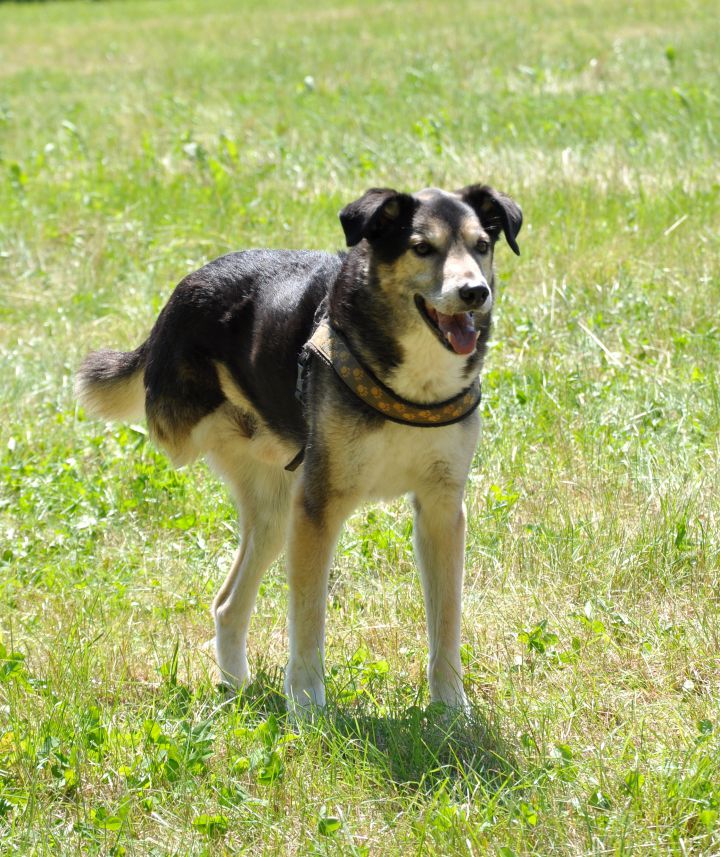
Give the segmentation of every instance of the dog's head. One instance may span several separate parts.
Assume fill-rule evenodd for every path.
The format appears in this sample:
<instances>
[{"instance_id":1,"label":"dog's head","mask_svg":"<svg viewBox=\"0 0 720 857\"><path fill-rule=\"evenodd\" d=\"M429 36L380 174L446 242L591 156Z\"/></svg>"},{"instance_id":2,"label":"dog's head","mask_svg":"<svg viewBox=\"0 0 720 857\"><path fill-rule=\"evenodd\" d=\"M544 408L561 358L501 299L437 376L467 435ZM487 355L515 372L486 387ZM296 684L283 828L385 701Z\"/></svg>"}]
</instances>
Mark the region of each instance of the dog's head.
<instances>
[{"instance_id":1,"label":"dog's head","mask_svg":"<svg viewBox=\"0 0 720 857\"><path fill-rule=\"evenodd\" d=\"M428 326L447 349L459 355L472 355L477 344L477 318L489 316L494 297L493 252L501 233L515 253L520 254L516 239L522 223L522 211L511 198L487 186L475 184L451 193L432 188L412 195L389 189L373 188L341 210L340 217L348 245L369 256L369 264L393 311L407 315L409 309Z\"/></svg>"}]
</instances>

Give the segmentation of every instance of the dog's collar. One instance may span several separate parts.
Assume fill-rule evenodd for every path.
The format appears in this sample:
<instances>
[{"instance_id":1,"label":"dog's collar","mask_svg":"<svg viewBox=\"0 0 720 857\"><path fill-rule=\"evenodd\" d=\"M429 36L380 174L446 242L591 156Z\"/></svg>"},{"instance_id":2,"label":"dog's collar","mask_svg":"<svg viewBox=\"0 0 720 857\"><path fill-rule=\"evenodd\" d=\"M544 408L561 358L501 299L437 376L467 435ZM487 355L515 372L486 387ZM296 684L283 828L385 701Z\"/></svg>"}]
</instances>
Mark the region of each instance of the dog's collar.
<instances>
[{"instance_id":1,"label":"dog's collar","mask_svg":"<svg viewBox=\"0 0 720 857\"><path fill-rule=\"evenodd\" d=\"M419 427L441 427L460 421L477 408L481 400L481 388L479 379L451 399L436 403L416 403L401 397L383 383L356 357L342 334L324 318L304 348L316 355L332 368L339 379L364 403L387 419L403 424Z\"/></svg>"},{"instance_id":2,"label":"dog's collar","mask_svg":"<svg viewBox=\"0 0 720 857\"><path fill-rule=\"evenodd\" d=\"M314 354L333 370L337 376L357 398L386 419L405 425L428 428L445 426L461 421L477 408L481 400L481 386L478 378L469 386L451 399L436 403L415 403L399 396L382 382L356 357L342 334L325 318L320 323L301 353L298 368L297 397L303 399L306 371L309 357ZM303 458L304 448L285 469L295 470Z\"/></svg>"}]
</instances>

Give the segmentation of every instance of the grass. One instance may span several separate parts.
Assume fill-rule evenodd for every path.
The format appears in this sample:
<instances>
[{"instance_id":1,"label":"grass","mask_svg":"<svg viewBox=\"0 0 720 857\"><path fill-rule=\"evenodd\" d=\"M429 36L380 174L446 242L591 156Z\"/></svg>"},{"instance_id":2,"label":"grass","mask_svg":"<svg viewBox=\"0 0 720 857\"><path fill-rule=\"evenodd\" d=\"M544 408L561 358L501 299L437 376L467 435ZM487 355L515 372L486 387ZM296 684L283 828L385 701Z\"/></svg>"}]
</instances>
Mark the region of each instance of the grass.
<instances>
[{"instance_id":1,"label":"grass","mask_svg":"<svg viewBox=\"0 0 720 857\"><path fill-rule=\"evenodd\" d=\"M0 389L0 851L9 854L493 854L720 854L720 334L718 21L711 2L517 0L494 4L256 0L128 2L0 4L0 355L3 383ZM467 493L469 517L463 654L475 717L455 724L426 704L424 623L410 545L411 515L404 502L361 510L350 520L339 547L329 603L328 670L332 703L324 720L297 731L284 720L279 692L286 653L284 570L280 563L266 576L250 640L258 681L242 701L224 700L213 687L208 606L234 550L235 515L217 480L202 466L176 473L147 442L144 428L88 422L72 400L72 373L92 346L136 346L180 277L207 259L244 246L339 247L338 209L371 185L451 187L486 180L517 198L526 213L518 261L501 249L498 263L503 292L484 380L484 430Z\"/></svg>"}]
</instances>

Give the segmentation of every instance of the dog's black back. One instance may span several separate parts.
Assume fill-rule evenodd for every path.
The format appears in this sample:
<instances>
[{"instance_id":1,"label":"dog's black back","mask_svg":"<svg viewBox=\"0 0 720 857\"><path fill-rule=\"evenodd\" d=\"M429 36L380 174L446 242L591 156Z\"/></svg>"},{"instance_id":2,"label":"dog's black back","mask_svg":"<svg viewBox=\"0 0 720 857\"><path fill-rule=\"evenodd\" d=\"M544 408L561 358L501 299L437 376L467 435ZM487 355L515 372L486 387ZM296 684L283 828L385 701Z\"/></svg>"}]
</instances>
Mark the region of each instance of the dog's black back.
<instances>
[{"instance_id":1,"label":"dog's black back","mask_svg":"<svg viewBox=\"0 0 720 857\"><path fill-rule=\"evenodd\" d=\"M292 442L302 444L306 435L301 405L294 396L298 355L311 333L314 317L341 265L341 257L320 252L255 250L226 254L183 279L160 315L145 345L145 370L146 406L148 418L159 436L182 434L226 400L218 380L217 363L222 363L230 371L236 384L272 430Z\"/></svg>"}]
</instances>

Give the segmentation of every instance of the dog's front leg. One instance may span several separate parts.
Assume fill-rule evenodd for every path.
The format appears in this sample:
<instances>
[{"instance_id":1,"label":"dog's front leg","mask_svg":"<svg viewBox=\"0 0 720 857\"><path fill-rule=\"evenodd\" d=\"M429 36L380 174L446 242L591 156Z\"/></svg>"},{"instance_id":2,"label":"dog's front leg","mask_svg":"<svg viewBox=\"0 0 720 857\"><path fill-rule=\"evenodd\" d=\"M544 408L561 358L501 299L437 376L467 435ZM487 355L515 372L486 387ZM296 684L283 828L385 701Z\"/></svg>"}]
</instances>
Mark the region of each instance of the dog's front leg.
<instances>
[{"instance_id":1,"label":"dog's front leg","mask_svg":"<svg viewBox=\"0 0 720 857\"><path fill-rule=\"evenodd\" d=\"M465 536L465 511L461 494L439 498L435 495L415 496L415 518L414 539L416 556L423 588L427 622L429 646L428 676L431 700L443 702L451 707L466 710L468 705L463 686L460 653L461 610Z\"/></svg>"},{"instance_id":2,"label":"dog's front leg","mask_svg":"<svg viewBox=\"0 0 720 857\"><path fill-rule=\"evenodd\" d=\"M294 504L288 547L289 613L289 659L285 679L285 689L290 715L303 716L315 707L325 706L324 657L325 618L328 576L334 549L344 517L338 513L336 502L332 511L327 506L321 510L309 495L307 487L301 483Z\"/></svg>"}]
</instances>

